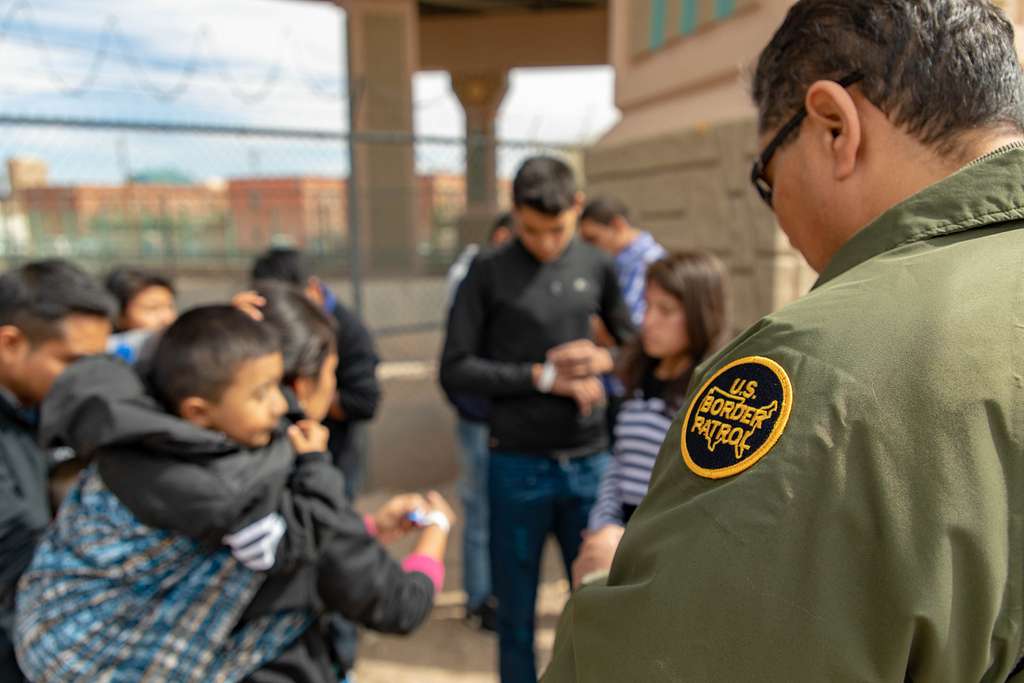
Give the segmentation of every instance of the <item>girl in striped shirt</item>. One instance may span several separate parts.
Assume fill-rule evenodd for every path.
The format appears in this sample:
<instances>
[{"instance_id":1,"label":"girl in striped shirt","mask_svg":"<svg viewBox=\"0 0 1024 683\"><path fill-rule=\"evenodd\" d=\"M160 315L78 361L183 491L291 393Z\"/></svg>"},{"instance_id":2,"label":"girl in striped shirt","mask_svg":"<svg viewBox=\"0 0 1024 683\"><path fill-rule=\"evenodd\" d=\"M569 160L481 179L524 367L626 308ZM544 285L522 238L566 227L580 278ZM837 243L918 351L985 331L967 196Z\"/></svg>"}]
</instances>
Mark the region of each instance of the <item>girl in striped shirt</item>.
<instances>
[{"instance_id":1,"label":"girl in striped shirt","mask_svg":"<svg viewBox=\"0 0 1024 683\"><path fill-rule=\"evenodd\" d=\"M693 369L722 343L727 329L725 310L725 271L720 261L709 253L677 252L651 264L646 273L645 292L646 307L641 333L622 354L619 373L625 387L625 400L617 416L614 428L614 456L602 480L597 501L589 517L590 543L602 536L617 539L647 491L652 470L661 445L675 415L682 406Z\"/></svg>"}]
</instances>

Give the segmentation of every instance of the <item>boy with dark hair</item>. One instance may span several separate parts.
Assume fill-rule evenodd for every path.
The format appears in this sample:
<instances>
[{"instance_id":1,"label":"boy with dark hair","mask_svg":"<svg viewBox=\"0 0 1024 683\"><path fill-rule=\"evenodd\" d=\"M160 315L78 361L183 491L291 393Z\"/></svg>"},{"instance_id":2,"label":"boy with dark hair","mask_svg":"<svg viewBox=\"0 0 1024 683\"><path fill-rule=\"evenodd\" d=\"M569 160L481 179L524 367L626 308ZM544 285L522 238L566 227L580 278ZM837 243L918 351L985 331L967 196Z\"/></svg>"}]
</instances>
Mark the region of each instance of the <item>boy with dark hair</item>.
<instances>
[{"instance_id":1,"label":"boy with dark hair","mask_svg":"<svg viewBox=\"0 0 1024 683\"><path fill-rule=\"evenodd\" d=\"M12 637L15 585L32 558L35 547L51 518L51 505L48 490L48 455L36 444L37 408L59 374L76 358L103 351L110 331L111 300L95 280L70 263L54 260L31 263L0 275L0 680L15 682L24 680L15 660Z\"/></svg>"},{"instance_id":2,"label":"boy with dark hair","mask_svg":"<svg viewBox=\"0 0 1024 683\"><path fill-rule=\"evenodd\" d=\"M280 388L285 369L278 339L269 327L226 305L193 310L170 327L158 343L151 363L152 397L138 374L116 361L100 358L84 361L62 378L45 413L42 438L55 443L71 443L97 463L72 493L21 584L18 599L18 657L37 681L62 680L105 674L112 680L240 680L278 657L309 629L322 600L331 608L352 612L371 626L387 630L411 629L428 614L437 579L425 568L400 568L366 532L361 521L344 504L340 477L321 455L327 437L301 421L288 432L299 458L275 433L289 406ZM258 593L269 571L294 578L278 583L280 592ZM421 552L436 560L445 543L424 535ZM391 531L410 503L374 520Z\"/></svg>"},{"instance_id":3,"label":"boy with dark hair","mask_svg":"<svg viewBox=\"0 0 1024 683\"><path fill-rule=\"evenodd\" d=\"M607 256L574 236L583 198L567 165L552 157L536 157L525 162L512 183L517 239L506 248L477 257L457 294L450 316L441 366L441 382L448 392L481 394L491 398L489 483L491 564L497 601L501 676L504 683L536 681L533 642L536 591L542 547L549 532L557 536L568 571L575 557L608 455L601 374L612 370L612 354L590 341L591 315L598 315L619 343L633 335L629 312L622 299L613 267Z\"/></svg>"},{"instance_id":4,"label":"boy with dark hair","mask_svg":"<svg viewBox=\"0 0 1024 683\"><path fill-rule=\"evenodd\" d=\"M298 249L278 247L267 251L255 261L251 274L252 281L271 280L287 282L302 288L309 299L324 309L336 321L338 353L345 361L339 364L337 374L337 393L329 418L324 422L331 434L329 446L335 465L344 472L346 479L346 494L350 500L354 498L365 475L366 441L366 424L375 414L382 394L375 372L379 361L371 334L359 318L340 302L324 282L313 273L307 257Z\"/></svg>"},{"instance_id":5,"label":"boy with dark hair","mask_svg":"<svg viewBox=\"0 0 1024 683\"><path fill-rule=\"evenodd\" d=\"M118 305L117 330L121 332L139 329L160 330L171 324L177 318L176 293L172 280L158 273L131 267L119 267L112 270L107 276L104 282L105 287L116 300Z\"/></svg>"},{"instance_id":6,"label":"boy with dark hair","mask_svg":"<svg viewBox=\"0 0 1024 683\"><path fill-rule=\"evenodd\" d=\"M623 296L631 312L633 324L639 326L642 322L646 306L644 297L646 272L649 265L667 255L666 251L650 233L637 228L631 223L628 207L620 200L613 197L598 197L587 204L581 215L579 224L581 237L613 257Z\"/></svg>"}]
</instances>

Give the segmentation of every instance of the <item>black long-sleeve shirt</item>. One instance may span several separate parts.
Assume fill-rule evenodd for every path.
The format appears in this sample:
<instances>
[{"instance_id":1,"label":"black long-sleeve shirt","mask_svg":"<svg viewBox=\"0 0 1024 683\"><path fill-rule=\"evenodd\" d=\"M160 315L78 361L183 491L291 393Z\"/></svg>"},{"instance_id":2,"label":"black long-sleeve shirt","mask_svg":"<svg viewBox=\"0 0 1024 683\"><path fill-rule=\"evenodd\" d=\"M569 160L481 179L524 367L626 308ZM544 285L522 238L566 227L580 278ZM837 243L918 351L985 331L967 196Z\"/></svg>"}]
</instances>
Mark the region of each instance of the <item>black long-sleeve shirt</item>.
<instances>
[{"instance_id":1,"label":"black long-sleeve shirt","mask_svg":"<svg viewBox=\"0 0 1024 683\"><path fill-rule=\"evenodd\" d=\"M589 416L583 417L572 399L539 393L533 384L532 365L545 362L547 350L567 342L591 337L591 317L597 314L620 343L633 333L629 311L622 298L613 264L605 254L575 238L557 260L542 264L517 240L497 251L477 258L459 289L449 317L447 336L441 363L441 382L448 391L471 392L493 398L493 410L490 420L492 447L499 450L572 457L606 449L608 441L603 408L596 408Z\"/></svg>"}]
</instances>

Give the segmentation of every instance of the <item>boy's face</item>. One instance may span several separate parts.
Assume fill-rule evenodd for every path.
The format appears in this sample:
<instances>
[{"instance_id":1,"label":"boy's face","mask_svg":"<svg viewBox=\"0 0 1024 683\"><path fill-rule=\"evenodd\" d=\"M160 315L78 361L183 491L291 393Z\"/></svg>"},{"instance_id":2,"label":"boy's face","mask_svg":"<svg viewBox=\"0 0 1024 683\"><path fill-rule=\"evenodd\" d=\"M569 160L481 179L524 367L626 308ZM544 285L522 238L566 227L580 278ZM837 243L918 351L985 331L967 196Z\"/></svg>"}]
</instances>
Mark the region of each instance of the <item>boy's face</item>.
<instances>
[{"instance_id":1,"label":"boy's face","mask_svg":"<svg viewBox=\"0 0 1024 683\"><path fill-rule=\"evenodd\" d=\"M336 374L338 363L338 354L330 354L321 367L319 377L301 377L296 379L294 387L296 397L306 417L311 420L318 422L324 421L330 411L337 388L337 381Z\"/></svg>"},{"instance_id":2,"label":"boy's face","mask_svg":"<svg viewBox=\"0 0 1024 683\"><path fill-rule=\"evenodd\" d=\"M60 322L60 334L33 344L18 327L10 326L0 326L0 375L6 388L13 393L20 403L27 407L35 406L42 402L59 376L69 364L81 357L104 353L112 325L105 317L93 315L72 313Z\"/></svg>"},{"instance_id":3,"label":"boy's face","mask_svg":"<svg viewBox=\"0 0 1024 683\"><path fill-rule=\"evenodd\" d=\"M287 412L287 402L279 387L283 377L283 356L279 353L273 353L243 362L236 371L232 383L227 387L218 401L214 402L196 398L185 399L181 411L182 417L188 421L203 427L221 432L233 440L247 447L262 447L269 443L280 420Z\"/></svg>"},{"instance_id":4,"label":"boy's face","mask_svg":"<svg viewBox=\"0 0 1024 683\"><path fill-rule=\"evenodd\" d=\"M544 214L530 207L524 206L515 209L517 233L521 242L527 251L539 262L548 263L557 260L567 248L575 233L578 214L578 206L556 215Z\"/></svg>"}]
</instances>

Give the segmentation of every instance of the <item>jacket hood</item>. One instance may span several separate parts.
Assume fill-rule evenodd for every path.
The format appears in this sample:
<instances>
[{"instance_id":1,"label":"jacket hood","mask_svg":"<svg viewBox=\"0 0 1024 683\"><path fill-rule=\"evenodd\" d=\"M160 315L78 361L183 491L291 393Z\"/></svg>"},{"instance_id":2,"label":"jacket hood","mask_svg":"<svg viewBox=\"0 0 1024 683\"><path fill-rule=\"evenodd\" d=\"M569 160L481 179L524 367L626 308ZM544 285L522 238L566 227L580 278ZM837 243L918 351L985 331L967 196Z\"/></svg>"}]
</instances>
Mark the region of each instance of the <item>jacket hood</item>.
<instances>
[{"instance_id":1,"label":"jacket hood","mask_svg":"<svg viewBox=\"0 0 1024 683\"><path fill-rule=\"evenodd\" d=\"M79 457L90 460L98 450L119 447L131 447L153 452L173 454L178 457L196 458L220 455L238 450L239 446L223 434L193 425L168 412L148 391L145 383L136 371L120 359L109 356L96 356L79 360L62 373L42 405L39 432L40 443L47 448L66 446L75 450Z\"/></svg>"}]
</instances>

